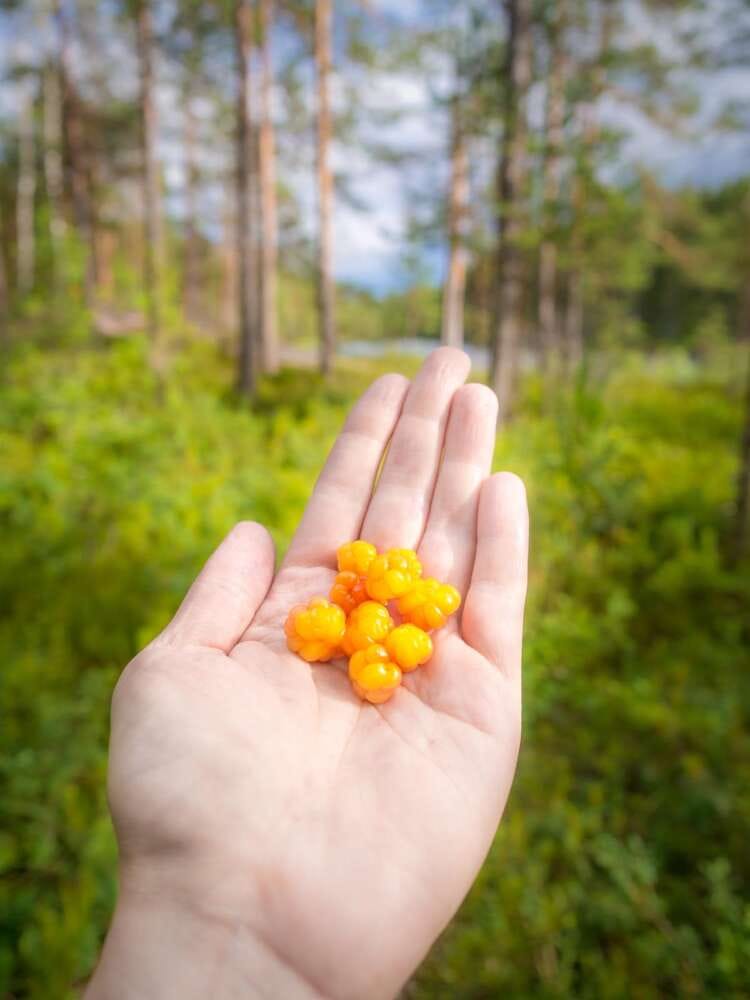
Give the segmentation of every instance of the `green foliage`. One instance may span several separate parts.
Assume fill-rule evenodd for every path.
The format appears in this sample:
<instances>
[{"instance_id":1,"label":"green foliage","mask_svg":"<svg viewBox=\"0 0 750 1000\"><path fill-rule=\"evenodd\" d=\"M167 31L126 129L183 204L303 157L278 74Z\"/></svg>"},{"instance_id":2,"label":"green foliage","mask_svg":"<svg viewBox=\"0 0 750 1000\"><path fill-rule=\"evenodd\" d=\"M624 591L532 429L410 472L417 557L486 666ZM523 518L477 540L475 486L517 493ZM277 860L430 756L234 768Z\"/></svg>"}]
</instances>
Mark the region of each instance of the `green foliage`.
<instances>
[{"instance_id":1,"label":"green foliage","mask_svg":"<svg viewBox=\"0 0 750 1000\"><path fill-rule=\"evenodd\" d=\"M746 996L750 937L748 834L750 827L749 681L746 673L748 581L722 566L719 542L731 490L739 407L725 381L703 375L693 363L650 364L627 358L596 392L584 384L557 396L534 381L527 382L522 418L500 442L498 460L528 479L534 528L526 665L526 725L519 777L498 840L466 904L408 991L415 997ZM209 344L190 344L171 371L162 397L148 368L146 345L135 339L106 345L16 349L0 387L0 655L4 664L0 701L0 995L38 998L75 996L93 962L114 898L115 853L104 798L109 694L120 668L167 619L203 560L236 519L250 517L267 523L281 549L288 541L322 461L353 397L386 362L342 366L329 383L309 371L287 370L263 384L253 411L215 393L216 384L231 385L231 374Z\"/></svg>"}]
</instances>

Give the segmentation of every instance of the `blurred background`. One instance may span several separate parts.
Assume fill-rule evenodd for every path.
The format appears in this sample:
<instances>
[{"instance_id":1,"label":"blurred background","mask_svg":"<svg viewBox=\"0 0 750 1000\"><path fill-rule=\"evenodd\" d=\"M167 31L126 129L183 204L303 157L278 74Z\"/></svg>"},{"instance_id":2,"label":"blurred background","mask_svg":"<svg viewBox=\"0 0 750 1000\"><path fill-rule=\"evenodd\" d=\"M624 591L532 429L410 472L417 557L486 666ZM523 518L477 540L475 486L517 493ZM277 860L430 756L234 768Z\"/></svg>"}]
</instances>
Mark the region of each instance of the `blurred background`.
<instances>
[{"instance_id":1,"label":"blurred background","mask_svg":"<svg viewBox=\"0 0 750 1000\"><path fill-rule=\"evenodd\" d=\"M76 998L93 965L115 896L115 853L104 794L109 695L121 667L167 620L204 558L239 517L266 522L283 551L347 407L374 375L391 368L410 373L439 340L465 346L502 401L496 466L513 468L528 482L533 521L532 577L527 629L525 747L507 816L476 887L405 993L406 997L750 997L750 578L747 549L750 460L750 9L743 0L369 0L193 0L2 0L0 24L0 997Z\"/></svg>"}]
</instances>

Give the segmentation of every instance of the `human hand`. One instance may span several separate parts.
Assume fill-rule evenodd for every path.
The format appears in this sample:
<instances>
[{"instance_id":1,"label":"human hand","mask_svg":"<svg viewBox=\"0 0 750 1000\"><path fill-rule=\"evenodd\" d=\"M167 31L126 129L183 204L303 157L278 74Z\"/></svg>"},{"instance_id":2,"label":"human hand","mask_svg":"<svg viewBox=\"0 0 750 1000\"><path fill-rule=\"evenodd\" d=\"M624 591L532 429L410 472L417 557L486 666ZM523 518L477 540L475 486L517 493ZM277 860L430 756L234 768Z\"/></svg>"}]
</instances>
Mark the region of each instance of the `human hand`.
<instances>
[{"instance_id":1,"label":"human hand","mask_svg":"<svg viewBox=\"0 0 750 1000\"><path fill-rule=\"evenodd\" d=\"M352 411L328 459L285 560L275 577L272 542L258 524L240 523L212 555L169 626L125 669L113 697L109 792L121 859L121 896L99 967L89 987L89 998L235 996L362 998L393 996L414 969L467 893L493 839L514 774L520 730L520 661L527 550L527 515L523 485L511 474L489 475L495 436L496 398L486 387L462 384L470 366L465 354L445 347L432 353L411 385L399 375L384 376L372 385ZM356 698L342 665L308 664L287 650L282 626L289 608L331 588L337 546L358 536L384 547L417 547L426 573L454 584L465 597L461 613L433 637L436 651L427 665L407 675L391 701L375 707ZM375 492L373 484L390 440Z\"/></svg>"}]
</instances>

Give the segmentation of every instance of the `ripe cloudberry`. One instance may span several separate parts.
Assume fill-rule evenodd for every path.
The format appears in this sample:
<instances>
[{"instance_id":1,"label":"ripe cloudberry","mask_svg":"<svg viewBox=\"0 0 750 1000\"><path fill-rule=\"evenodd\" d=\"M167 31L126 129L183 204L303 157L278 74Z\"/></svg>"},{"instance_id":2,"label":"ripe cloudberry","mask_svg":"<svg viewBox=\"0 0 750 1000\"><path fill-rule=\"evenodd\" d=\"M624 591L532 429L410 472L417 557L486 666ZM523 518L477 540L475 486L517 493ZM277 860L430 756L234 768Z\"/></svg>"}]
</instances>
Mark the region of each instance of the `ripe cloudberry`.
<instances>
[{"instance_id":1,"label":"ripe cloudberry","mask_svg":"<svg viewBox=\"0 0 750 1000\"><path fill-rule=\"evenodd\" d=\"M377 643L382 643L393 627L393 621L390 614L385 606L374 601L365 601L353 610L349 616L342 644L342 648L347 655L351 655L355 652Z\"/></svg>"},{"instance_id":2,"label":"ripe cloudberry","mask_svg":"<svg viewBox=\"0 0 750 1000\"><path fill-rule=\"evenodd\" d=\"M367 590L370 597L384 603L407 592L421 576L421 565L414 551L407 549L392 549L373 559L367 573Z\"/></svg>"},{"instance_id":3,"label":"ripe cloudberry","mask_svg":"<svg viewBox=\"0 0 750 1000\"><path fill-rule=\"evenodd\" d=\"M401 683L402 673L398 665L392 661L386 648L380 644L374 644L354 652L349 662L349 676L355 691L360 697L372 703L377 704L387 701Z\"/></svg>"},{"instance_id":4,"label":"ripe cloudberry","mask_svg":"<svg viewBox=\"0 0 750 1000\"><path fill-rule=\"evenodd\" d=\"M377 551L374 545L363 540L358 540L342 544L337 551L337 562L339 571L349 571L361 576L366 574L372 562L377 557Z\"/></svg>"},{"instance_id":5,"label":"ripe cloudberry","mask_svg":"<svg viewBox=\"0 0 750 1000\"><path fill-rule=\"evenodd\" d=\"M368 599L365 583L365 578L352 571L342 571L336 575L330 594L330 600L343 609L348 616L356 607Z\"/></svg>"},{"instance_id":6,"label":"ripe cloudberry","mask_svg":"<svg viewBox=\"0 0 750 1000\"><path fill-rule=\"evenodd\" d=\"M346 619L343 609L321 597L315 597L306 605L296 605L289 613L284 626L288 648L309 662L329 660L338 653L346 628Z\"/></svg>"},{"instance_id":7,"label":"ripe cloudberry","mask_svg":"<svg viewBox=\"0 0 750 1000\"><path fill-rule=\"evenodd\" d=\"M403 672L409 672L423 664L431 657L433 650L433 644L429 635L415 625L406 623L397 627L390 632L385 641L385 646L391 659L398 665Z\"/></svg>"},{"instance_id":8,"label":"ripe cloudberry","mask_svg":"<svg viewBox=\"0 0 750 1000\"><path fill-rule=\"evenodd\" d=\"M406 593L397 600L398 611L405 621L425 630L436 629L444 625L449 615L455 612L460 607L461 597L457 589L448 584L444 584L432 578L420 580Z\"/></svg>"}]
</instances>

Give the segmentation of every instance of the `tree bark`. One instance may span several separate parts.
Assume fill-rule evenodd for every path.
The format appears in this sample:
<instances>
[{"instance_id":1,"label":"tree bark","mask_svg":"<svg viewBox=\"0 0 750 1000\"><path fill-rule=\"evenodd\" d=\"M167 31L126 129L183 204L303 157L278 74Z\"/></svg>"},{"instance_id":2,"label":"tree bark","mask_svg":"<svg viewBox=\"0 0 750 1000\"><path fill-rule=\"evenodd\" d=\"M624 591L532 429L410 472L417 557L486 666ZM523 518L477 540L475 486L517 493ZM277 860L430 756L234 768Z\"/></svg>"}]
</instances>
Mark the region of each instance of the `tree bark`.
<instances>
[{"instance_id":1,"label":"tree bark","mask_svg":"<svg viewBox=\"0 0 750 1000\"><path fill-rule=\"evenodd\" d=\"M62 245L65 235L65 224L62 205L63 199L62 131L61 120L61 95L59 67L51 66L46 69L44 80L43 111L44 133L44 169L49 218L49 231L51 250L53 284L58 291L64 283L64 254Z\"/></svg>"},{"instance_id":2,"label":"tree bark","mask_svg":"<svg viewBox=\"0 0 750 1000\"><path fill-rule=\"evenodd\" d=\"M540 248L538 281L539 285L538 318L542 366L556 370L561 351L557 309L557 246L554 238L553 229L560 189L560 175L564 125L566 60L565 53L565 31L567 24L566 0L558 0L549 32L550 60L547 87L546 124L546 146L543 170L543 238Z\"/></svg>"},{"instance_id":3,"label":"tree bark","mask_svg":"<svg viewBox=\"0 0 750 1000\"><path fill-rule=\"evenodd\" d=\"M531 77L531 50L530 46L531 0L506 0L508 23L505 117L500 170L499 266L500 270L499 313L496 330L492 371L492 383L499 400L498 423L507 421L511 407L518 363L518 354L523 322L524 266L520 242L524 226L523 213L527 130L526 99Z\"/></svg>"},{"instance_id":4,"label":"tree bark","mask_svg":"<svg viewBox=\"0 0 750 1000\"><path fill-rule=\"evenodd\" d=\"M9 343L8 319L9 315L9 286L7 273L5 249L6 245L6 237L3 216L0 214L0 349ZM2 209L0 205L0 213Z\"/></svg>"},{"instance_id":5,"label":"tree bark","mask_svg":"<svg viewBox=\"0 0 750 1000\"><path fill-rule=\"evenodd\" d=\"M468 250L466 245L469 204L469 173L466 138L459 99L455 98L453 102L451 129L451 172L448 211L449 256L446 279L444 284L441 340L444 344L462 348L464 339L464 316L466 276L468 261Z\"/></svg>"},{"instance_id":6,"label":"tree bark","mask_svg":"<svg viewBox=\"0 0 750 1000\"><path fill-rule=\"evenodd\" d=\"M277 304L277 227L275 135L273 117L273 67L271 41L273 17L273 0L260 0L261 29L262 41L261 120L259 138L260 205L262 234L261 257L261 336L263 369L269 372L277 372L279 365L279 354Z\"/></svg>"},{"instance_id":7,"label":"tree bark","mask_svg":"<svg viewBox=\"0 0 750 1000\"><path fill-rule=\"evenodd\" d=\"M740 302L738 322L740 333L740 342L744 344L746 368L745 377L744 407L740 437L733 522L730 527L727 550L727 560L731 566L735 566L747 555L750 544L750 281L745 286Z\"/></svg>"},{"instance_id":8,"label":"tree bark","mask_svg":"<svg viewBox=\"0 0 750 1000\"><path fill-rule=\"evenodd\" d=\"M96 266L97 257L95 244L92 208L90 202L90 189L87 182L86 153L83 118L80 99L72 70L70 28L67 9L63 5L63 0L53 0L53 13L57 28L58 53L62 96L62 130L67 159L63 158L63 182L70 194L73 224L87 255L84 271L84 299L90 305L97 279Z\"/></svg>"},{"instance_id":9,"label":"tree bark","mask_svg":"<svg viewBox=\"0 0 750 1000\"><path fill-rule=\"evenodd\" d=\"M150 0L139 0L136 12L136 23L140 84L141 140L141 174L144 239L144 290L146 298L148 332L154 342L159 340L161 320L161 275L162 243L161 216L159 206L159 181L156 157L156 141L157 115L154 93L154 45L152 13Z\"/></svg>"},{"instance_id":10,"label":"tree bark","mask_svg":"<svg viewBox=\"0 0 750 1000\"><path fill-rule=\"evenodd\" d=\"M19 161L17 185L16 222L17 255L16 284L18 292L22 296L30 291L34 283L35 259L34 208L36 183L34 129L34 101L33 94L30 90L20 110L18 139L19 153Z\"/></svg>"},{"instance_id":11,"label":"tree bark","mask_svg":"<svg viewBox=\"0 0 750 1000\"><path fill-rule=\"evenodd\" d=\"M329 89L331 64L332 0L315 0L315 59L317 74L317 163L319 230L317 278L320 366L322 372L327 375L332 369L335 347L335 302L333 268L333 238L332 227L333 205L333 178L330 165L330 147L332 135L332 126Z\"/></svg>"},{"instance_id":12,"label":"tree bark","mask_svg":"<svg viewBox=\"0 0 750 1000\"><path fill-rule=\"evenodd\" d=\"M255 310L257 287L252 220L252 140L251 131L252 99L250 69L252 44L252 12L249 0L235 0L235 39L238 77L236 154L237 162L237 230L239 321L239 357L238 390L248 398L254 394L256 386L256 347Z\"/></svg>"},{"instance_id":13,"label":"tree bark","mask_svg":"<svg viewBox=\"0 0 750 1000\"><path fill-rule=\"evenodd\" d=\"M198 309L198 293L200 285L200 267L197 219L197 192L199 181L199 172L196 160L196 140L197 124L194 105L193 80L189 79L186 86L184 96L184 158L185 180L185 218L183 272L183 309L186 322L191 323L196 321Z\"/></svg>"},{"instance_id":14,"label":"tree bark","mask_svg":"<svg viewBox=\"0 0 750 1000\"><path fill-rule=\"evenodd\" d=\"M584 334L585 312L584 296L585 284L585 270L584 251L580 223L585 211L586 194L583 177L579 168L574 178L572 195L573 227L571 251L572 263L568 276L568 298L565 322L565 349L566 365L569 371L575 371L583 361L585 348ZM604 61L610 48L614 27L615 9L611 3L605 3L600 12L599 35L597 57L591 73L590 98L579 105L578 112L582 148L584 156L594 149L599 139L600 129L596 114L595 105L606 85Z\"/></svg>"}]
</instances>

